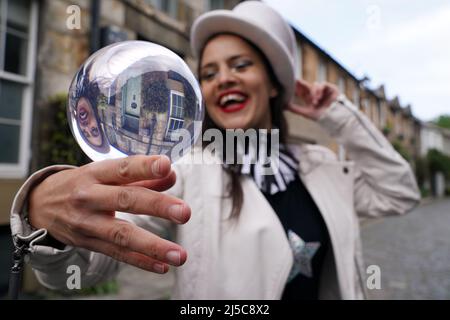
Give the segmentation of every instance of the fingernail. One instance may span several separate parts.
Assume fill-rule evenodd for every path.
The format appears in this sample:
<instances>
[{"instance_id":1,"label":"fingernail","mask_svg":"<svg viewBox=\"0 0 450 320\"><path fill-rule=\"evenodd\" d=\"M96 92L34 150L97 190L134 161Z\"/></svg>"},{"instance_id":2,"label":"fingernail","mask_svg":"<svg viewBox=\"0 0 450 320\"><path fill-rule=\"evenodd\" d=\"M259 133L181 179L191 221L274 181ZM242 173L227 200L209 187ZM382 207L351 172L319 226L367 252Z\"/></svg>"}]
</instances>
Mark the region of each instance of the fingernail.
<instances>
[{"instance_id":1,"label":"fingernail","mask_svg":"<svg viewBox=\"0 0 450 320\"><path fill-rule=\"evenodd\" d=\"M161 177L162 175L162 170L163 170L165 166L163 163L164 162L170 161L170 160L167 156L163 155L159 157L159 159L152 163L152 172L154 176Z\"/></svg>"},{"instance_id":2,"label":"fingernail","mask_svg":"<svg viewBox=\"0 0 450 320\"><path fill-rule=\"evenodd\" d=\"M153 266L153 268L156 272L161 273L165 273L165 266L163 264L159 263L155 263Z\"/></svg>"},{"instance_id":3,"label":"fingernail","mask_svg":"<svg viewBox=\"0 0 450 320\"><path fill-rule=\"evenodd\" d=\"M169 206L168 213L170 217L178 222L182 223L183 221L183 205L178 205L179 204L175 205Z\"/></svg>"},{"instance_id":4,"label":"fingernail","mask_svg":"<svg viewBox=\"0 0 450 320\"><path fill-rule=\"evenodd\" d=\"M161 159L159 159L154 162L153 161L152 167L152 171L153 175L158 176L160 176L160 169L161 163Z\"/></svg>"},{"instance_id":5,"label":"fingernail","mask_svg":"<svg viewBox=\"0 0 450 320\"><path fill-rule=\"evenodd\" d=\"M166 255L167 260L173 264L178 265L180 265L181 260L181 256L180 252L175 250L170 250Z\"/></svg>"},{"instance_id":6,"label":"fingernail","mask_svg":"<svg viewBox=\"0 0 450 320\"><path fill-rule=\"evenodd\" d=\"M154 176L158 176L158 177L162 176L161 172L162 168L162 164L164 160L165 156L161 156L159 159L154 162L153 161L152 168L152 172Z\"/></svg>"}]
</instances>

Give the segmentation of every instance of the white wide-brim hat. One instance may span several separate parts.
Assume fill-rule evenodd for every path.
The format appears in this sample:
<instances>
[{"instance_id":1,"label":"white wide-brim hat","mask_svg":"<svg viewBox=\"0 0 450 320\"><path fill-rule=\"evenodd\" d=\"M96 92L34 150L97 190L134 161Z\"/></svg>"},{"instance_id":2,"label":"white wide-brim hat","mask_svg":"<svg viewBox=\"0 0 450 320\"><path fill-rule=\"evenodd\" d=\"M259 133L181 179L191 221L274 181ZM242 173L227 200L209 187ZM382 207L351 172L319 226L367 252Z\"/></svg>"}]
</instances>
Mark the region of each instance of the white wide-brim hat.
<instances>
[{"instance_id":1,"label":"white wide-brim hat","mask_svg":"<svg viewBox=\"0 0 450 320\"><path fill-rule=\"evenodd\" d=\"M279 82L283 86L284 92L282 101L286 104L291 101L294 94L295 80L299 71L297 47L293 31L290 26L278 12L260 1L244 1L236 6L233 10L214 10L201 15L194 22L191 29L191 46L194 54L198 59L206 43L212 36L223 33L231 33L246 39L259 48L268 60Z\"/></svg>"}]
</instances>

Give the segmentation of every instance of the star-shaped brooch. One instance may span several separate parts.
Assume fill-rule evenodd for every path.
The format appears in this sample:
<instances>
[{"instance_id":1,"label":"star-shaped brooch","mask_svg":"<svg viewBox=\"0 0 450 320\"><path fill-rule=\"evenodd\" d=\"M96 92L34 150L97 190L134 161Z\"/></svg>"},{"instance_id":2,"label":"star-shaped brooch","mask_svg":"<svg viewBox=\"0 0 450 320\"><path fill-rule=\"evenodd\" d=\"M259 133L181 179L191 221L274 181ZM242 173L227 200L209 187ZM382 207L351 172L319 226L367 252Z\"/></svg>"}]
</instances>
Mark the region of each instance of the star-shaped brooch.
<instances>
[{"instance_id":1,"label":"star-shaped brooch","mask_svg":"<svg viewBox=\"0 0 450 320\"><path fill-rule=\"evenodd\" d=\"M294 262L290 273L288 278L288 282L295 278L299 273L307 277L311 278L313 277L312 266L312 260L315 254L320 246L320 242L306 242L301 239L296 233L291 230L288 230L288 238L294 257Z\"/></svg>"}]
</instances>

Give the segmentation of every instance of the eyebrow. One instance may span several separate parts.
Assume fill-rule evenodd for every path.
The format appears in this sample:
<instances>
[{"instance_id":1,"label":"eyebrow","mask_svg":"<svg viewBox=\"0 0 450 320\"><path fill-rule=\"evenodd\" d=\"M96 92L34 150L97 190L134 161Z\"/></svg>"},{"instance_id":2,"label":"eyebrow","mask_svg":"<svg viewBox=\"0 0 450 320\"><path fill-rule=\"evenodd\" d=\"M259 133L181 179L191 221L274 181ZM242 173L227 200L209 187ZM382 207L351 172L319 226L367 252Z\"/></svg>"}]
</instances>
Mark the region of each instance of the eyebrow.
<instances>
[{"instance_id":1,"label":"eyebrow","mask_svg":"<svg viewBox=\"0 0 450 320\"><path fill-rule=\"evenodd\" d=\"M227 62L229 62L245 56L247 55L243 53L242 54L234 55L226 59ZM214 62L212 62L207 64L203 66L202 65L200 69L202 69L214 66L215 65L217 64Z\"/></svg>"}]
</instances>

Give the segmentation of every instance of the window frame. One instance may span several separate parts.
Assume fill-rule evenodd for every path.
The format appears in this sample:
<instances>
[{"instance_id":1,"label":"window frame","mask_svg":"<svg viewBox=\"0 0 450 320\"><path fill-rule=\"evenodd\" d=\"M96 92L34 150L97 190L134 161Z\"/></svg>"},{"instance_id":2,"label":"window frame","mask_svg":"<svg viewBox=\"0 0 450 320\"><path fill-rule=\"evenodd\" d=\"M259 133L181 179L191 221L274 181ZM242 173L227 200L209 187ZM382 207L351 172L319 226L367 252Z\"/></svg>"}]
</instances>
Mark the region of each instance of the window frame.
<instances>
[{"instance_id":1,"label":"window frame","mask_svg":"<svg viewBox=\"0 0 450 320\"><path fill-rule=\"evenodd\" d=\"M357 85L356 85L353 92L353 97L352 97L354 105L358 107L358 109L361 109L360 104L361 106L360 98L361 100L361 95L359 86Z\"/></svg>"},{"instance_id":2,"label":"window frame","mask_svg":"<svg viewBox=\"0 0 450 320\"><path fill-rule=\"evenodd\" d=\"M322 83L322 82L326 82L328 77L328 70L326 60L321 57L319 57L317 71L317 82Z\"/></svg>"},{"instance_id":3,"label":"window frame","mask_svg":"<svg viewBox=\"0 0 450 320\"><path fill-rule=\"evenodd\" d=\"M170 106L168 116L167 126L166 131L164 136L165 140L174 141L172 138L172 132L178 129L170 129L171 123L176 123L180 122L182 123L181 128L184 124L184 120L183 118L173 117L172 114L173 109L174 105L173 97L176 96L183 97L181 98L185 99L185 95L181 92L176 90L170 90ZM184 114L184 100L182 110Z\"/></svg>"},{"instance_id":4,"label":"window frame","mask_svg":"<svg viewBox=\"0 0 450 320\"><path fill-rule=\"evenodd\" d=\"M303 78L303 57L302 44L297 38L296 42L298 57L298 78L301 79Z\"/></svg>"},{"instance_id":5,"label":"window frame","mask_svg":"<svg viewBox=\"0 0 450 320\"><path fill-rule=\"evenodd\" d=\"M27 44L26 74L22 75L9 72L2 69L0 71L0 80L10 81L24 86L22 93L22 108L21 112L19 146L18 151L18 162L14 164L4 163L0 163L0 179L23 179L28 175L29 163L31 156L31 143L32 121L33 103L34 85L37 49L38 17L38 7L39 5L37 0L30 0L30 23L28 31L29 40ZM4 32L0 33L0 46L5 48L6 42L6 29L7 9L7 0L0 0L2 16L1 22ZM7 123L8 119L3 119L3 123ZM3 63L3 55L1 58Z\"/></svg>"},{"instance_id":6,"label":"window frame","mask_svg":"<svg viewBox=\"0 0 450 320\"><path fill-rule=\"evenodd\" d=\"M339 90L342 94L346 95L346 81L345 76L341 75L338 76L337 85Z\"/></svg>"},{"instance_id":7,"label":"window frame","mask_svg":"<svg viewBox=\"0 0 450 320\"><path fill-rule=\"evenodd\" d=\"M382 102L381 99L377 98L377 104L379 123L380 128L384 128L385 127L387 122L386 120L386 116L384 107Z\"/></svg>"}]
</instances>

